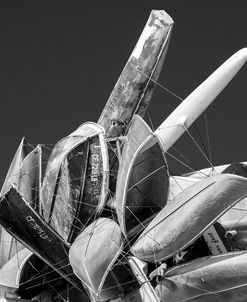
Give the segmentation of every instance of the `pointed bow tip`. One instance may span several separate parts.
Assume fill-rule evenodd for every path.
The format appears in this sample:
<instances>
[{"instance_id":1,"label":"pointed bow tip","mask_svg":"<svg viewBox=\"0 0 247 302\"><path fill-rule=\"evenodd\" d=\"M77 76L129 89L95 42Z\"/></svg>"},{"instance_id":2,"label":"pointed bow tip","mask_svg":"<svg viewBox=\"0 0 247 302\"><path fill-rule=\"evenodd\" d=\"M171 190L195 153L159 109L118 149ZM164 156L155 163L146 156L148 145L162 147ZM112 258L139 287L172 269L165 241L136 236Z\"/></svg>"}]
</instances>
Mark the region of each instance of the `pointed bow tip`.
<instances>
[{"instance_id":1,"label":"pointed bow tip","mask_svg":"<svg viewBox=\"0 0 247 302\"><path fill-rule=\"evenodd\" d=\"M237 62L241 62L241 67L247 60L247 47L243 48L242 48L233 54L228 60L228 62L232 62L232 60L236 61Z\"/></svg>"},{"instance_id":2,"label":"pointed bow tip","mask_svg":"<svg viewBox=\"0 0 247 302\"><path fill-rule=\"evenodd\" d=\"M173 25L174 23L174 22L170 15L164 10L153 10L152 9L151 14L154 14L161 19L168 25Z\"/></svg>"},{"instance_id":3,"label":"pointed bow tip","mask_svg":"<svg viewBox=\"0 0 247 302\"><path fill-rule=\"evenodd\" d=\"M247 47L244 47L242 48L235 53L238 53L244 55L242 56L247 56Z\"/></svg>"}]
</instances>

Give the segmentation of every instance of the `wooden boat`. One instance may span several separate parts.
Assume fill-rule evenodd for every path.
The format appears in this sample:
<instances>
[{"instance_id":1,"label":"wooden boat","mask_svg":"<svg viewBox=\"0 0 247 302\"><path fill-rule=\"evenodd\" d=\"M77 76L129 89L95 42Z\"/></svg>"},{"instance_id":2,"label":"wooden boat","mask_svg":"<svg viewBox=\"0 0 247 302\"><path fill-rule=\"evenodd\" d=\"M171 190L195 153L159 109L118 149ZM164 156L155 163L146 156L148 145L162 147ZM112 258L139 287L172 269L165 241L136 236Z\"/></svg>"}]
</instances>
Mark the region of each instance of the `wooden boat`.
<instances>
[{"instance_id":1,"label":"wooden boat","mask_svg":"<svg viewBox=\"0 0 247 302\"><path fill-rule=\"evenodd\" d=\"M164 301L174 302L185 301L197 301L204 302L215 301L219 302L228 301L237 301L242 302L246 301L247 289L247 284L246 280L247 272L247 253L229 253L225 255L215 256L204 258L200 258L196 260L167 271L162 279L155 289L161 302Z\"/></svg>"},{"instance_id":2,"label":"wooden boat","mask_svg":"<svg viewBox=\"0 0 247 302\"><path fill-rule=\"evenodd\" d=\"M141 117L135 116L126 137L126 142L123 148L118 175L116 194L116 209L122 232L127 236L128 232L137 225L141 224L144 220L161 210L166 203L168 191L169 181L167 166L165 157L160 145L159 141Z\"/></svg>"},{"instance_id":3,"label":"wooden boat","mask_svg":"<svg viewBox=\"0 0 247 302\"><path fill-rule=\"evenodd\" d=\"M164 11L160 10L152 10L146 25L138 41L119 78L98 121L98 124L104 127L107 137L112 138L126 134L130 122L134 114L142 116L145 114L151 98L155 85L155 83L158 79L167 51L172 30L173 22L172 18Z\"/></svg>"},{"instance_id":4,"label":"wooden boat","mask_svg":"<svg viewBox=\"0 0 247 302\"><path fill-rule=\"evenodd\" d=\"M147 109L165 58L169 44L173 25L173 20L165 11L159 10L153 10L150 15L146 25L117 82L102 112L98 122L105 130L106 137L110 140L108 142L109 146L108 150L109 154L110 171L109 190L112 196L115 196L119 165L119 159L121 156L121 148L124 143L121 137L127 134L130 124L134 115L137 114L143 118ZM112 198L108 198L110 204Z\"/></svg>"},{"instance_id":5,"label":"wooden boat","mask_svg":"<svg viewBox=\"0 0 247 302\"><path fill-rule=\"evenodd\" d=\"M156 262L166 259L183 250L205 232L214 222L218 220L221 215L240 200L247 196L247 179L242 177L228 174L221 174L205 179L186 189L178 195L166 206L160 212L145 229L131 248L133 255L145 261Z\"/></svg>"},{"instance_id":6,"label":"wooden boat","mask_svg":"<svg viewBox=\"0 0 247 302\"><path fill-rule=\"evenodd\" d=\"M47 168L42 187L42 205L45 221L49 223L54 230L63 237L63 239L69 242L73 241L79 232L88 224L95 219L96 215L100 213L103 209L105 204L108 191L108 179L109 175L107 146L105 141L103 128L94 123L85 123L70 135L60 141L55 145L48 162Z\"/></svg>"},{"instance_id":7,"label":"wooden boat","mask_svg":"<svg viewBox=\"0 0 247 302\"><path fill-rule=\"evenodd\" d=\"M47 264L63 278L83 293L85 292L82 284L78 278L74 275L68 259L69 244L52 229L35 210L31 207L29 203L25 201L15 188L11 188L0 201L0 224L13 236Z\"/></svg>"}]
</instances>

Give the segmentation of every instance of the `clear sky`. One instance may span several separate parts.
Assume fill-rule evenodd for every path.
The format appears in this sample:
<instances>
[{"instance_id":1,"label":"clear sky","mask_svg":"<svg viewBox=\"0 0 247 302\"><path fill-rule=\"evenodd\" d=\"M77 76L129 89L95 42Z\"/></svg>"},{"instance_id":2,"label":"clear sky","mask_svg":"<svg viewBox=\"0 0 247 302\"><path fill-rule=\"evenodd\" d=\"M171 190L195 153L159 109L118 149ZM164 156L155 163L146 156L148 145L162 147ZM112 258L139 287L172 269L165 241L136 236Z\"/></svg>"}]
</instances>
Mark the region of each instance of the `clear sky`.
<instances>
[{"instance_id":1,"label":"clear sky","mask_svg":"<svg viewBox=\"0 0 247 302\"><path fill-rule=\"evenodd\" d=\"M227 1L223 0L205 1L192 0L142 1L137 0L113 1L74 1L0 0L0 99L1 109L0 128L1 138L0 161L0 180L4 178L11 160L20 141L24 135L31 144L44 143L53 143L74 130L77 126L86 121L96 121L149 16L151 9L165 9L174 20L175 24L168 53L159 82L176 94L184 98L233 53L243 47L247 47L247 3L243 0ZM245 66L239 74L210 107L207 113L207 118L213 163L218 164L247 160L246 118L247 114L247 75ZM152 98L149 112L154 125L158 126L167 115L179 104L179 100L158 86ZM187 136L176 147L200 168L208 165ZM204 120L202 117L199 127L206 141ZM177 169L176 165L171 162L171 168Z\"/></svg>"}]
</instances>

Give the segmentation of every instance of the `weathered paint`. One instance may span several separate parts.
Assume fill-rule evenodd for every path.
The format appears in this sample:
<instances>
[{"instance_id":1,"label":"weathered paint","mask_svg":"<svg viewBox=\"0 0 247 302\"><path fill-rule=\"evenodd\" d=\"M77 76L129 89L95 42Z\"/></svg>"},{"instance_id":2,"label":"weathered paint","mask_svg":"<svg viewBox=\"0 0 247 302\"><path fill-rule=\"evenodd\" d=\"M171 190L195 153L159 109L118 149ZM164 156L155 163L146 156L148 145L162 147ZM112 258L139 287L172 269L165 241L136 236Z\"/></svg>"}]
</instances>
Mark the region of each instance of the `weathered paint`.
<instances>
[{"instance_id":1,"label":"weathered paint","mask_svg":"<svg viewBox=\"0 0 247 302\"><path fill-rule=\"evenodd\" d=\"M11 188L9 192L0 200L0 222L8 231L14 237L23 244L31 251L46 263L63 278L76 287L80 291L84 293L84 289L79 279L74 275L68 259L69 246L43 219L22 197L15 188Z\"/></svg>"},{"instance_id":2,"label":"weathered paint","mask_svg":"<svg viewBox=\"0 0 247 302\"><path fill-rule=\"evenodd\" d=\"M155 85L160 73L166 54L173 24L173 21L169 15L163 11L153 10L141 35L132 53L117 82L97 123L105 128L106 136L112 138L117 137L125 133L132 118L135 113L144 116L150 101Z\"/></svg>"},{"instance_id":3,"label":"weathered paint","mask_svg":"<svg viewBox=\"0 0 247 302\"><path fill-rule=\"evenodd\" d=\"M108 158L106 142L104 135L104 129L97 124L88 122L79 127L76 131L60 141L55 145L48 162L47 168L42 187L42 205L45 220L53 226L66 241L70 230L74 224L77 232L85 226L84 223L94 218L96 213L100 212L104 207L108 190ZM83 189L85 184L85 192ZM67 223L67 227L63 224Z\"/></svg>"}]
</instances>

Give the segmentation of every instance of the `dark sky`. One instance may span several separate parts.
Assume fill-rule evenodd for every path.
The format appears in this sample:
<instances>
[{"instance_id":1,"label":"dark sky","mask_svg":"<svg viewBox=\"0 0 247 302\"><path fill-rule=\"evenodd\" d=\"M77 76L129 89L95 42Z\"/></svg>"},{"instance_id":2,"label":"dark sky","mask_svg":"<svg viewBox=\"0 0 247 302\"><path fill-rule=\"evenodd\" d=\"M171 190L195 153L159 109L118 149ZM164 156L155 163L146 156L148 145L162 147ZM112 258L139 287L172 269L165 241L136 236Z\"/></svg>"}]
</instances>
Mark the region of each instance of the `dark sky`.
<instances>
[{"instance_id":1,"label":"dark sky","mask_svg":"<svg viewBox=\"0 0 247 302\"><path fill-rule=\"evenodd\" d=\"M184 98L233 53L247 45L247 5L245 0L227 1L223 0L205 1L192 0L134 1L74 1L0 0L0 97L1 111L0 128L1 134L0 167L0 180L6 174L8 166L22 137L25 136L31 144L44 143L54 143L74 130L77 126L86 121L96 121L149 16L151 9L164 9L171 15L175 23L168 55L158 82ZM207 113L213 164L247 160L247 147L246 128L247 105L246 65L225 90L210 107ZM158 86L153 96L149 111L153 124L157 127L180 102ZM200 168L208 165L187 136L175 146ZM203 117L198 125L205 141L205 126ZM171 162L171 167L175 169L175 164Z\"/></svg>"}]
</instances>

